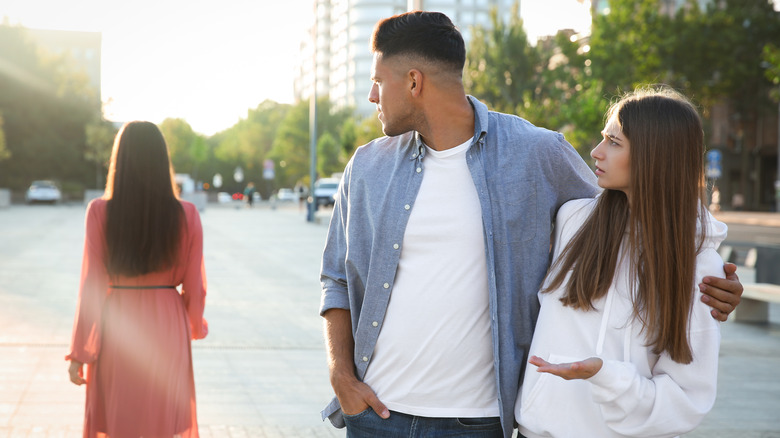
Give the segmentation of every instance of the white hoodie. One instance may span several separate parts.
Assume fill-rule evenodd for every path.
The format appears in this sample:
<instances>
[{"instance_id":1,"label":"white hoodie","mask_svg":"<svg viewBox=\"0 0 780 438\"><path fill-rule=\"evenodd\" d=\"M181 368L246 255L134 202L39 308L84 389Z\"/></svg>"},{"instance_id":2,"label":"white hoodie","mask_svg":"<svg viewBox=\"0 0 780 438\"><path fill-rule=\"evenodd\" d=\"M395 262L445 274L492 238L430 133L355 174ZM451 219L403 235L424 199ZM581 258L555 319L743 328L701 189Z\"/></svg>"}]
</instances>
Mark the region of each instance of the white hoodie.
<instances>
[{"instance_id":1,"label":"white hoodie","mask_svg":"<svg viewBox=\"0 0 780 438\"><path fill-rule=\"evenodd\" d=\"M658 356L646 345L641 323L634 318L628 278L628 263L621 254L613 282L606 296L594 301L595 310L583 311L564 306L560 301L565 285L550 293L539 293L541 308L530 352L552 363L573 362L596 356L603 360L603 366L597 374L586 380L566 380L551 374L537 372L534 365L528 364L515 408L515 416L522 434L529 438L540 437L673 437L694 429L711 409L715 402L720 338L720 324L709 314L711 308L699 301L701 294L696 287L689 328L689 340L694 360L688 365L675 362L665 353ZM559 209L556 226L555 260L591 213L596 203L596 199L581 199L567 202ZM697 258L696 285L705 276L724 277L723 262L715 249L726 236L727 226L708 214L708 235Z\"/></svg>"}]
</instances>

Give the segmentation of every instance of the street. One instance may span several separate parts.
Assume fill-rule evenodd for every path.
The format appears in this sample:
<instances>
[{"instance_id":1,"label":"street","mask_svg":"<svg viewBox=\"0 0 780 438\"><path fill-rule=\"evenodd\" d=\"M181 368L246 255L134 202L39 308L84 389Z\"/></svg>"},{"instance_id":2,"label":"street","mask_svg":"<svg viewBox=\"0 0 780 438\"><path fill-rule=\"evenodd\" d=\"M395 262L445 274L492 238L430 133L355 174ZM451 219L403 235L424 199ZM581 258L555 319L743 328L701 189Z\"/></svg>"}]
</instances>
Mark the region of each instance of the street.
<instances>
[{"instance_id":1,"label":"street","mask_svg":"<svg viewBox=\"0 0 780 438\"><path fill-rule=\"evenodd\" d=\"M296 204L282 204L275 210L263 204L253 209L210 205L201 215L204 229L208 293L205 315L210 325L209 337L192 343L201 437L344 437L344 433L321 421L319 411L331 397L318 307L320 298L318 272L327 226L327 210L318 213L318 223L305 223L305 215ZM69 383L65 361L73 318L82 257L84 208L80 205L16 206L0 210L0 437L80 437L83 418L84 388ZM780 437L780 377L780 308L774 304L770 325L755 325L724 322L717 404L700 428L685 437ZM769 226L771 236L779 230Z\"/></svg>"}]
</instances>

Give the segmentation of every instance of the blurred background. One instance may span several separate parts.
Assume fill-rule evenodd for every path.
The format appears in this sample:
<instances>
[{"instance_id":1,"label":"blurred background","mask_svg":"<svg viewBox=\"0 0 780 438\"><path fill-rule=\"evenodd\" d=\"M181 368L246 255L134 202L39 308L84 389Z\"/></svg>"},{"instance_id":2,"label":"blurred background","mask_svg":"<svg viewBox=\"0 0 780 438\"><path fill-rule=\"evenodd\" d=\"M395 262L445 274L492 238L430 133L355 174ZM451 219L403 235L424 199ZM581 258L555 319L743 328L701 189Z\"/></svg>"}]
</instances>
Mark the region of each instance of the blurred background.
<instances>
[{"instance_id":1,"label":"blurred background","mask_svg":"<svg viewBox=\"0 0 780 438\"><path fill-rule=\"evenodd\" d=\"M382 134L373 103L367 102L371 61L367 40L377 19L412 9L439 10L451 17L466 38L468 57L464 73L466 91L487 103L492 109L519 115L538 125L563 132L584 158L600 138L604 112L612 98L641 84L666 83L694 99L706 122L707 163L714 208L725 210L780 211L779 151L780 147L780 0L360 0L212 1L29 0L0 3L0 206L28 201L83 202L101 194L114 133L123 122L140 119L158 123L166 137L184 194L215 202L242 198L247 184L253 181L259 200L306 196L314 178L336 177L356 147ZM310 100L316 95L316 131L309 130ZM59 192L44 192L47 183Z\"/></svg>"}]
</instances>

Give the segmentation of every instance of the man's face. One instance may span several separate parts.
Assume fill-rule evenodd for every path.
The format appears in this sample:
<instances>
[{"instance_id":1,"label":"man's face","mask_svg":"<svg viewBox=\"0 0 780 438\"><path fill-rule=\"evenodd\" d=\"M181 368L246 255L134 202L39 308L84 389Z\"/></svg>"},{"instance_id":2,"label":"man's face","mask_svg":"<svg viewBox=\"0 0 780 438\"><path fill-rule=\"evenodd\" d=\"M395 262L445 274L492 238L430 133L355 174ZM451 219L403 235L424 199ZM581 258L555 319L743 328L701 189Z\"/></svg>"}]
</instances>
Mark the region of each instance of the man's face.
<instances>
[{"instance_id":1,"label":"man's face","mask_svg":"<svg viewBox=\"0 0 780 438\"><path fill-rule=\"evenodd\" d=\"M396 136L415 129L413 110L410 100L410 81L409 76L404 68L402 56L384 60L381 53L374 53L371 75L372 85L367 99L376 105L378 112L378 117L382 125L384 133L389 136Z\"/></svg>"}]
</instances>

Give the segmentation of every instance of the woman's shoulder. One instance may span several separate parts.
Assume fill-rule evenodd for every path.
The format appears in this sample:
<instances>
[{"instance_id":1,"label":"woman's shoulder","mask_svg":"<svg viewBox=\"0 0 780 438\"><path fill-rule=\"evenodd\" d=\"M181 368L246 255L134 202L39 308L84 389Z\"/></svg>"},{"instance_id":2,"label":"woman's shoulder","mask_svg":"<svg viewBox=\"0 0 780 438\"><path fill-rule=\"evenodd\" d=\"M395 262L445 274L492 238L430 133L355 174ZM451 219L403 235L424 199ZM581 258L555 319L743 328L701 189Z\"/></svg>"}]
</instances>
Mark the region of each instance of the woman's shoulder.
<instances>
[{"instance_id":1,"label":"woman's shoulder","mask_svg":"<svg viewBox=\"0 0 780 438\"><path fill-rule=\"evenodd\" d=\"M199 216L199 213L197 208L194 203L180 199L179 202L182 208L182 209L187 217L194 216Z\"/></svg>"},{"instance_id":2,"label":"woman's shoulder","mask_svg":"<svg viewBox=\"0 0 780 438\"><path fill-rule=\"evenodd\" d=\"M196 223L200 223L200 217L198 208L192 203L188 201L179 200L186 222L189 224L196 222Z\"/></svg>"},{"instance_id":3,"label":"woman's shoulder","mask_svg":"<svg viewBox=\"0 0 780 438\"><path fill-rule=\"evenodd\" d=\"M87 206L86 210L86 214L87 218L92 217L100 217L104 216L106 212L107 200L103 198L97 198L90 201Z\"/></svg>"},{"instance_id":4,"label":"woman's shoulder","mask_svg":"<svg viewBox=\"0 0 780 438\"><path fill-rule=\"evenodd\" d=\"M558 212L558 220L566 220L570 218L577 217L585 218L589 216L596 204L597 198L582 198L580 199L575 199L568 201L561 206Z\"/></svg>"}]
</instances>

